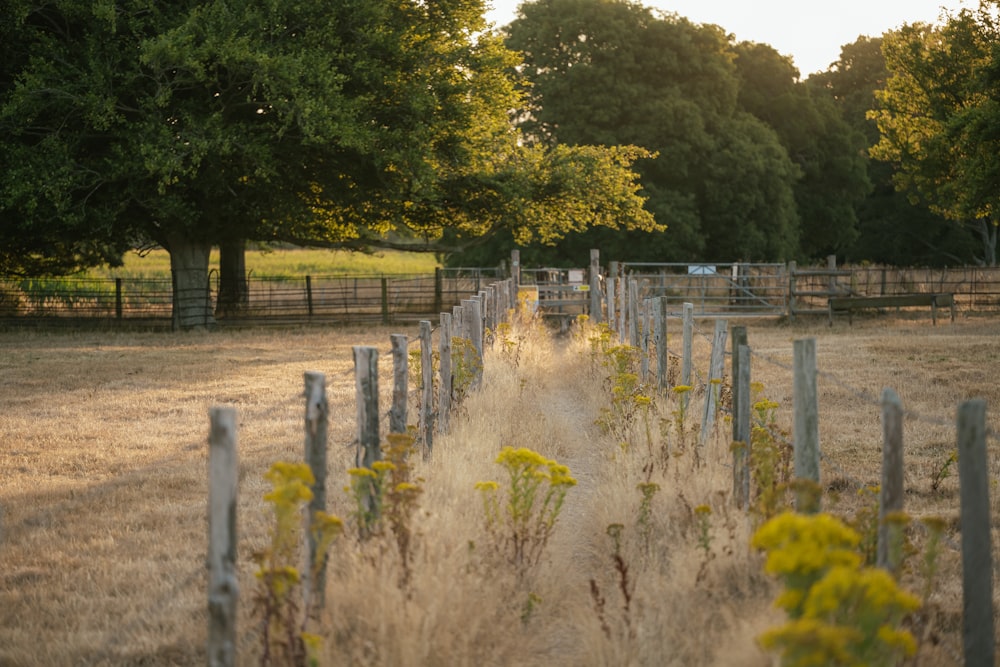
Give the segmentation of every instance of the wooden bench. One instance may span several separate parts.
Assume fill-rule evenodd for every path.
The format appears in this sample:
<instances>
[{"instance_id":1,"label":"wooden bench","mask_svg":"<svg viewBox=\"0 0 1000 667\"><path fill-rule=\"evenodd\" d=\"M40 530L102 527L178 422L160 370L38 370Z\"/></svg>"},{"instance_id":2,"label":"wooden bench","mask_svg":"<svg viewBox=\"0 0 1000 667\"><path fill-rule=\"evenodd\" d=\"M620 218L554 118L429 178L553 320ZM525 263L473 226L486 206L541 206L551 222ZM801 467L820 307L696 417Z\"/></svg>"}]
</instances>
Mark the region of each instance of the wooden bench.
<instances>
[{"instance_id":1,"label":"wooden bench","mask_svg":"<svg viewBox=\"0 0 1000 667\"><path fill-rule=\"evenodd\" d=\"M830 297L828 304L830 322L831 326L834 314L840 312L846 312L852 324L852 311L873 308L884 308L922 306L931 306L932 320L936 326L937 314L937 308L946 306L950 308L951 321L954 322L956 311L954 297L952 293L914 293L879 296Z\"/></svg>"}]
</instances>

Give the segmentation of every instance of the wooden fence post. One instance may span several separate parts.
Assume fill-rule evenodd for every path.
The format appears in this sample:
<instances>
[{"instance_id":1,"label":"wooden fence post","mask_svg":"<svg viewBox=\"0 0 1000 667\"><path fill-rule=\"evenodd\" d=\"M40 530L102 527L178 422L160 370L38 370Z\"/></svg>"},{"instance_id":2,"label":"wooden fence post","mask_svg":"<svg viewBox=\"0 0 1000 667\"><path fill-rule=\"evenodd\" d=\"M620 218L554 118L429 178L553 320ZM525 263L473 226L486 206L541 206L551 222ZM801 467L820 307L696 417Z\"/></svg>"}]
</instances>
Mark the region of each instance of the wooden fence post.
<instances>
[{"instance_id":1,"label":"wooden fence post","mask_svg":"<svg viewBox=\"0 0 1000 667\"><path fill-rule=\"evenodd\" d=\"M119 277L115 279L115 306L116 318L119 320L123 319L123 300L122 279Z\"/></svg>"},{"instance_id":2,"label":"wooden fence post","mask_svg":"<svg viewBox=\"0 0 1000 667\"><path fill-rule=\"evenodd\" d=\"M883 436L882 467L878 524L877 557L877 566L894 573L898 572L902 557L902 527L896 522L887 521L887 516L892 513L902 511L904 499L903 407L900 399L896 392L890 388L884 388L881 399Z\"/></svg>"},{"instance_id":3,"label":"wooden fence post","mask_svg":"<svg viewBox=\"0 0 1000 667\"><path fill-rule=\"evenodd\" d=\"M468 337L472 342L477 357L478 363L476 364L477 370L475 383L478 384L481 378L482 373L483 353L483 337L481 311L481 302L477 299L463 300L463 306L465 309L466 330Z\"/></svg>"},{"instance_id":4,"label":"wooden fence post","mask_svg":"<svg viewBox=\"0 0 1000 667\"><path fill-rule=\"evenodd\" d=\"M433 372L432 349L432 330L431 323L426 320L419 321L421 348L421 397L420 430L423 447L424 457L429 458L431 454L433 445Z\"/></svg>"},{"instance_id":5,"label":"wooden fence post","mask_svg":"<svg viewBox=\"0 0 1000 667\"><path fill-rule=\"evenodd\" d=\"M374 462L381 460L379 424L378 393L378 353L376 348L365 346L353 346L356 384L357 422L358 430L356 456L356 466L371 469ZM377 505L378 494L373 481L362 492L361 502L369 516L373 518L378 516L380 509Z\"/></svg>"},{"instance_id":6,"label":"wooden fence post","mask_svg":"<svg viewBox=\"0 0 1000 667\"><path fill-rule=\"evenodd\" d=\"M651 306L650 299L643 299L639 310L641 329L639 336L640 358L640 383L644 384L648 381L650 373L650 338L649 317L651 313Z\"/></svg>"},{"instance_id":7,"label":"wooden fence post","mask_svg":"<svg viewBox=\"0 0 1000 667\"><path fill-rule=\"evenodd\" d=\"M653 300L655 307L655 318L654 333L657 362L657 386L659 393L665 394L667 390L668 376L667 333L667 297L659 297Z\"/></svg>"},{"instance_id":8,"label":"wooden fence post","mask_svg":"<svg viewBox=\"0 0 1000 667\"><path fill-rule=\"evenodd\" d=\"M393 364L393 381L392 404L389 413L389 432L394 433L405 433L407 425L408 397L408 339L406 335L400 334L390 334Z\"/></svg>"},{"instance_id":9,"label":"wooden fence post","mask_svg":"<svg viewBox=\"0 0 1000 667\"><path fill-rule=\"evenodd\" d=\"M443 272L440 266L435 268L434 285L434 309L436 312L440 312L442 308L443 298Z\"/></svg>"},{"instance_id":10,"label":"wooden fence post","mask_svg":"<svg viewBox=\"0 0 1000 667\"><path fill-rule=\"evenodd\" d=\"M627 280L624 275L619 277L618 282L618 323L619 343L624 345L627 339L626 322L626 316L628 309L627 292Z\"/></svg>"},{"instance_id":11,"label":"wooden fence post","mask_svg":"<svg viewBox=\"0 0 1000 667\"><path fill-rule=\"evenodd\" d=\"M511 281L510 289L512 302L515 308L519 306L518 298L521 274L520 257L518 248L511 251Z\"/></svg>"},{"instance_id":12,"label":"wooden fence post","mask_svg":"<svg viewBox=\"0 0 1000 667\"><path fill-rule=\"evenodd\" d=\"M734 472L738 475L739 485L737 489L734 476L734 494L736 494L738 507L749 510L750 506L751 460L752 450L751 395L751 348L746 345L739 345L737 353L739 360L739 376L734 381L737 386L741 396L738 413L734 412L734 420L740 423L740 436L745 444L737 471L734 460ZM736 407L734 402L734 411Z\"/></svg>"},{"instance_id":13,"label":"wooden fence post","mask_svg":"<svg viewBox=\"0 0 1000 667\"><path fill-rule=\"evenodd\" d=\"M237 544L237 497L238 475L237 431L236 410L230 407L215 407L210 409L208 531L209 535L208 556L209 581L208 602L209 621L208 636L208 662L211 667L231 667L236 664L236 627L239 587L236 570Z\"/></svg>"},{"instance_id":14,"label":"wooden fence post","mask_svg":"<svg viewBox=\"0 0 1000 667\"><path fill-rule=\"evenodd\" d=\"M683 302L682 319L682 360L681 383L683 386L692 387L693 323L693 313L694 307L692 303ZM689 400L690 391L682 394L681 399L686 410Z\"/></svg>"},{"instance_id":15,"label":"wooden fence post","mask_svg":"<svg viewBox=\"0 0 1000 667\"><path fill-rule=\"evenodd\" d=\"M385 277L381 277L381 308L382 324L387 326L390 322L390 317L388 293L388 279Z\"/></svg>"},{"instance_id":16,"label":"wooden fence post","mask_svg":"<svg viewBox=\"0 0 1000 667\"><path fill-rule=\"evenodd\" d=\"M713 428L721 391L721 382L724 374L725 350L728 328L727 320L720 319L716 321L711 354L708 380L706 388L706 395L700 437L700 441L703 445L708 436L708 432Z\"/></svg>"},{"instance_id":17,"label":"wooden fence post","mask_svg":"<svg viewBox=\"0 0 1000 667\"><path fill-rule=\"evenodd\" d=\"M731 336L731 375L733 383L732 392L732 439L734 443L742 443L742 447L733 448L733 492L737 508L746 509L748 498L743 497L744 479L747 472L750 447L749 368L744 369L743 349L747 347L747 331L745 326L733 326ZM746 421L744 422L743 403L746 403ZM742 374L746 370L746 377Z\"/></svg>"},{"instance_id":18,"label":"wooden fence post","mask_svg":"<svg viewBox=\"0 0 1000 667\"><path fill-rule=\"evenodd\" d=\"M306 275L305 279L306 289L307 309L307 313L311 318L314 313L312 282L311 275Z\"/></svg>"},{"instance_id":19,"label":"wooden fence post","mask_svg":"<svg viewBox=\"0 0 1000 667\"><path fill-rule=\"evenodd\" d=\"M958 410L958 459L960 483L960 508L963 585L963 636L965 665L975 667L993 667L995 658L995 643L992 601L993 589L992 580L991 523L986 435L986 401L979 399L962 402Z\"/></svg>"},{"instance_id":20,"label":"wooden fence post","mask_svg":"<svg viewBox=\"0 0 1000 667\"><path fill-rule=\"evenodd\" d=\"M468 338L465 319L464 306L460 305L453 306L452 327L452 335L459 338Z\"/></svg>"},{"instance_id":21,"label":"wooden fence post","mask_svg":"<svg viewBox=\"0 0 1000 667\"><path fill-rule=\"evenodd\" d=\"M628 304L629 345L633 347L639 347L639 312L640 308L639 299L639 287L638 282L634 279L630 279L628 282L629 293Z\"/></svg>"},{"instance_id":22,"label":"wooden fence post","mask_svg":"<svg viewBox=\"0 0 1000 667\"><path fill-rule=\"evenodd\" d=\"M787 266L788 276L787 314L791 320L795 320L796 300L795 294L797 289L796 280L796 273L797 265L795 261L790 261Z\"/></svg>"},{"instance_id":23,"label":"wooden fence post","mask_svg":"<svg viewBox=\"0 0 1000 667\"><path fill-rule=\"evenodd\" d=\"M308 559L308 567L306 576L310 581L303 588L305 599L304 608L307 612L314 608L325 608L326 568L326 554L317 554L318 545L312 529L317 512L326 512L326 482L327 460L328 418L329 411L326 393L325 375L320 372L307 371L304 375L306 404L305 409L305 436L304 457L314 476L313 497L310 502L307 521Z\"/></svg>"},{"instance_id":24,"label":"wooden fence post","mask_svg":"<svg viewBox=\"0 0 1000 667\"><path fill-rule=\"evenodd\" d=\"M613 331L616 327L617 323L616 318L615 295L616 281L613 275L609 275L606 279L606 300L607 322Z\"/></svg>"},{"instance_id":25,"label":"wooden fence post","mask_svg":"<svg viewBox=\"0 0 1000 667\"><path fill-rule=\"evenodd\" d=\"M793 344L794 362L793 378L794 440L794 470L795 478L800 481L808 480L818 485L820 480L819 462L820 456L818 426L818 404L816 380L816 351L815 338L795 340ZM820 493L800 489L797 494L796 503L797 511L805 513L818 512L820 507Z\"/></svg>"},{"instance_id":26,"label":"wooden fence post","mask_svg":"<svg viewBox=\"0 0 1000 667\"><path fill-rule=\"evenodd\" d=\"M590 290L590 319L595 324L599 324L603 321L602 312L600 281L600 253L599 249L590 249L590 274L589 278Z\"/></svg>"},{"instance_id":27,"label":"wooden fence post","mask_svg":"<svg viewBox=\"0 0 1000 667\"><path fill-rule=\"evenodd\" d=\"M442 432L448 432L452 392L452 361L451 357L452 317L451 313L440 313L439 361L439 373L440 379L438 409L438 429Z\"/></svg>"}]
</instances>

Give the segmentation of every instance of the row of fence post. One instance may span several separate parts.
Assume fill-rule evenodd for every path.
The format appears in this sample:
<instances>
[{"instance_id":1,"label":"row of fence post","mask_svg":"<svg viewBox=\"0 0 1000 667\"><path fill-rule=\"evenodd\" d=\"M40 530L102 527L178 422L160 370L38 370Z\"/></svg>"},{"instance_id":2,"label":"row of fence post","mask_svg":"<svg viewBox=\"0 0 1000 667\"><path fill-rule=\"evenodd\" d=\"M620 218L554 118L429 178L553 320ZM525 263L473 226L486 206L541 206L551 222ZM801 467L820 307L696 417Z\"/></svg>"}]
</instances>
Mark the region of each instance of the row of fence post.
<instances>
[{"instance_id":1,"label":"row of fence post","mask_svg":"<svg viewBox=\"0 0 1000 667\"><path fill-rule=\"evenodd\" d=\"M236 664L236 617L239 589L236 566L238 477L237 416L233 407L213 407L210 411L209 461L208 628L208 663L214 667L231 667ZM434 408L432 326L429 320L418 323L421 352L420 411L416 430L425 458L431 455L434 431L447 432L452 404L452 339L466 339L463 354L471 349L478 358L469 366L481 374L486 331L494 332L506 320L516 304L516 289L511 280L494 283L439 317L439 388L436 412ZM317 512L326 510L327 439L329 415L325 374L309 370L305 375L305 460L314 474L313 497L310 501L306 531L309 563L316 563L317 548L311 523ZM356 466L370 468L382 458L379 410L378 351L373 346L353 346L357 403L357 425ZM390 336L393 364L392 406L389 411L389 433L408 431L409 377L408 336L394 333ZM326 568L324 562L303 580L303 608L308 611L325 607ZM362 502L369 513L377 514L375 482L362 491Z\"/></svg>"},{"instance_id":2,"label":"row of fence post","mask_svg":"<svg viewBox=\"0 0 1000 667\"><path fill-rule=\"evenodd\" d=\"M986 404L981 399L960 403L957 419L961 513L964 611L963 636L966 665L994 665L995 646L992 600L992 552L985 416ZM656 358L656 387L665 392L667 322L666 309L660 298L639 300L636 282L617 278L613 274L607 278L604 305L609 326L618 332L621 343L638 348L641 353L640 372L643 382L652 382L648 367L652 356ZM797 479L820 483L819 411L815 338L805 338L793 342L793 448L794 474ZM891 534L893 524L885 517L903 509L903 484L902 405L896 392L887 388L882 395L883 461L879 508L878 565L896 572L898 554L890 547L898 538ZM738 507L749 510L751 489L750 444L752 440L751 355L745 326L732 326L732 441L740 446L733 448L733 498ZM701 428L702 442L712 428L718 395L713 389L713 381L722 378L727 321L716 320ZM684 303L682 314L683 347L681 384L690 386L693 304ZM796 492L796 510L812 513L819 510L819 497L812 491L801 489ZM680 400L686 400L690 393L683 393ZM656 351L650 350L650 335Z\"/></svg>"}]
</instances>

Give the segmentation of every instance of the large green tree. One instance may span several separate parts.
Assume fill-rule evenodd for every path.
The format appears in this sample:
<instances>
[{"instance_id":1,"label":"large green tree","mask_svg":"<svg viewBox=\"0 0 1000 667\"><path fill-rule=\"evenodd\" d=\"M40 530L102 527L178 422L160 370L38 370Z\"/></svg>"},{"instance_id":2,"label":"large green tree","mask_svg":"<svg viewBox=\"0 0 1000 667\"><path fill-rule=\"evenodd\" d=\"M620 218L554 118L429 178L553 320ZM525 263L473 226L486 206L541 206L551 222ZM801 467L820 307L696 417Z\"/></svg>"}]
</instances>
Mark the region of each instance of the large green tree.
<instances>
[{"instance_id":1,"label":"large green tree","mask_svg":"<svg viewBox=\"0 0 1000 667\"><path fill-rule=\"evenodd\" d=\"M768 125L777 133L782 145L803 176L794 183L795 201L800 220L802 254L811 259L833 254L842 254L858 237L856 207L870 190L866 167L864 136L847 123L828 95L815 94L810 86L799 80L799 74L789 58L781 55L768 45L744 42L734 45L736 68L741 81L739 100L740 106Z\"/></svg>"},{"instance_id":2,"label":"large green tree","mask_svg":"<svg viewBox=\"0 0 1000 667\"><path fill-rule=\"evenodd\" d=\"M865 167L873 189L856 207L859 234L855 243L844 251L843 256L847 261L859 262L864 261L904 266L961 264L972 263L979 248L978 241L967 228L955 225L895 188L893 178L896 168L893 164L868 158ZM839 59L825 72L812 75L807 82L814 96L823 95L835 105L844 121L864 138L865 152L879 141L879 131L875 120L869 117L869 111L875 107L875 92L884 88L889 75L882 50L882 38L861 36L853 43L842 46Z\"/></svg>"},{"instance_id":3,"label":"large green tree","mask_svg":"<svg viewBox=\"0 0 1000 667\"><path fill-rule=\"evenodd\" d=\"M982 243L979 262L996 265L997 230L1000 223L1000 93L1000 36L996 20L997 2L982 2L978 10L965 9L947 16L941 25L910 24L883 36L883 51L890 74L883 89L877 93L878 109L874 113L881 139L871 150L873 156L896 165L895 186L949 219L977 230Z\"/></svg>"},{"instance_id":4,"label":"large green tree","mask_svg":"<svg viewBox=\"0 0 1000 667\"><path fill-rule=\"evenodd\" d=\"M529 139L541 143L639 145L657 154L637 163L651 214L669 229L663 233L627 233L610 237L599 230L592 230L583 240L620 259L669 261L791 258L798 252L798 224L791 184L799 175L771 128L738 107L739 81L733 63L729 37L718 27L696 25L675 15L659 15L637 3L624 0L540 0L521 4L519 17L507 28L507 45L523 55L528 100L520 124Z\"/></svg>"},{"instance_id":5,"label":"large green tree","mask_svg":"<svg viewBox=\"0 0 1000 667\"><path fill-rule=\"evenodd\" d=\"M521 145L508 117L519 99L510 77L517 60L485 26L482 0L431 3L390 0L271 2L263 0L206 0L165 4L147 0L103 0L93 3L52 0L41 3L15 2L2 7L1 23L17 35L0 94L0 128L6 150L0 176L0 215L26 233L40 259L59 269L113 258L129 245L157 242L169 251L175 282L175 315L181 327L209 323L208 254L214 244L239 257L244 240L283 241L339 247L368 247L380 244L437 249L444 238L459 244L509 226L521 237L557 238L568 229L597 224L650 226L630 164L643 153L635 149L553 148L542 151ZM18 249L5 238L0 253L9 267ZM72 243L61 248L45 242L47 235Z\"/></svg>"}]
</instances>

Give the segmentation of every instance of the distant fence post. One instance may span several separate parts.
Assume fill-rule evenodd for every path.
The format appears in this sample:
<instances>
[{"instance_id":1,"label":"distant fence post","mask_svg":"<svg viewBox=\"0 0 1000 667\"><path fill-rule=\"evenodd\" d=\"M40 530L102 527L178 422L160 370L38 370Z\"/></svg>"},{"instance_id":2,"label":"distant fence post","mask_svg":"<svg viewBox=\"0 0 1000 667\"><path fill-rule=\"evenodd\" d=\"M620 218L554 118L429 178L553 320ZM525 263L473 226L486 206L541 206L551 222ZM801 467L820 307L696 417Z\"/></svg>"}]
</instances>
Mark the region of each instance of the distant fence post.
<instances>
[{"instance_id":1,"label":"distant fence post","mask_svg":"<svg viewBox=\"0 0 1000 667\"><path fill-rule=\"evenodd\" d=\"M305 280L306 287L307 307L307 312L310 317L314 315L313 295L311 275L306 275Z\"/></svg>"},{"instance_id":2,"label":"distant fence post","mask_svg":"<svg viewBox=\"0 0 1000 667\"><path fill-rule=\"evenodd\" d=\"M978 399L963 402L958 408L958 459L960 483L963 596L963 637L965 665L977 667L993 667L995 658L995 642L992 600L993 590L992 579L991 524L986 436L986 401Z\"/></svg>"},{"instance_id":3,"label":"distant fence post","mask_svg":"<svg viewBox=\"0 0 1000 667\"><path fill-rule=\"evenodd\" d=\"M357 422L358 431L356 455L356 466L371 469L374 463L382 458L380 449L378 395L378 353L375 347L361 346L353 346L356 384ZM377 517L380 509L377 505L377 490L372 479L367 487L363 489L361 501L367 513L372 517Z\"/></svg>"},{"instance_id":4,"label":"distant fence post","mask_svg":"<svg viewBox=\"0 0 1000 667\"><path fill-rule=\"evenodd\" d=\"M725 349L728 330L728 322L722 319L716 320L711 353L708 382L706 388L706 393L700 438L703 445L708 436L708 432L713 429L721 391L721 383L724 373Z\"/></svg>"},{"instance_id":5,"label":"distant fence post","mask_svg":"<svg viewBox=\"0 0 1000 667\"><path fill-rule=\"evenodd\" d=\"M394 433L405 433L407 425L408 393L408 339L406 335L400 334L390 334L393 365L393 381L392 404L389 413L389 432Z\"/></svg>"},{"instance_id":6,"label":"distant fence post","mask_svg":"<svg viewBox=\"0 0 1000 667\"><path fill-rule=\"evenodd\" d=\"M516 309L518 306L518 297L521 277L520 254L518 249L511 250L511 299Z\"/></svg>"},{"instance_id":7,"label":"distant fence post","mask_svg":"<svg viewBox=\"0 0 1000 667\"><path fill-rule=\"evenodd\" d=\"M795 340L793 344L794 361L793 380L794 436L794 470L795 478L800 481L808 480L818 485L820 480L819 462L820 458L818 426L818 404L816 380L816 347L814 338ZM819 511L820 501L820 494L805 490L800 488L796 495L796 508L798 512L811 513Z\"/></svg>"},{"instance_id":8,"label":"distant fence post","mask_svg":"<svg viewBox=\"0 0 1000 667\"><path fill-rule=\"evenodd\" d=\"M326 512L326 480L327 462L328 406L325 377L324 373L308 371L304 374L306 403L305 414L305 460L312 472L315 481L312 488L313 497L309 504L307 537L308 541L308 564L307 575L311 580L311 584L303 587L305 598L304 609L308 612L313 606L320 609L325 607L326 567L326 554L317 554L318 547L313 527L317 512Z\"/></svg>"},{"instance_id":9,"label":"distant fence post","mask_svg":"<svg viewBox=\"0 0 1000 667\"><path fill-rule=\"evenodd\" d=\"M628 284L629 293L628 300L628 313L629 345L633 347L639 347L639 312L640 308L639 299L639 287L638 282L634 279L629 279Z\"/></svg>"},{"instance_id":10,"label":"distant fence post","mask_svg":"<svg viewBox=\"0 0 1000 667\"><path fill-rule=\"evenodd\" d=\"M650 352L649 348L650 338L649 317L651 313L651 299L643 299L639 310L641 329L639 336L640 358L640 381L643 385L647 382L650 374Z\"/></svg>"},{"instance_id":11,"label":"distant fence post","mask_svg":"<svg viewBox=\"0 0 1000 667\"><path fill-rule=\"evenodd\" d=\"M787 266L788 278L787 311L788 317L793 320L795 319L796 299L795 295L797 287L796 282L796 275L797 265L795 261L789 261Z\"/></svg>"},{"instance_id":12,"label":"distant fence post","mask_svg":"<svg viewBox=\"0 0 1000 667\"><path fill-rule=\"evenodd\" d=\"M615 296L616 280L613 275L609 275L606 279L606 301L607 321L613 332L616 327L616 317Z\"/></svg>"},{"instance_id":13,"label":"distant fence post","mask_svg":"<svg viewBox=\"0 0 1000 667\"><path fill-rule=\"evenodd\" d=\"M693 349L693 313L694 307L692 303L683 302L682 319L682 359L681 384L684 386L692 387L692 367L693 363L692 359ZM690 392L686 392L681 395L681 401L686 409Z\"/></svg>"},{"instance_id":14,"label":"distant fence post","mask_svg":"<svg viewBox=\"0 0 1000 667\"><path fill-rule=\"evenodd\" d=\"M903 408L900 398L892 388L884 388L881 399L883 436L882 467L878 524L877 557L877 566L894 573L898 572L902 557L902 528L896 521L887 521L888 514L903 510L904 488Z\"/></svg>"},{"instance_id":15,"label":"distant fence post","mask_svg":"<svg viewBox=\"0 0 1000 667\"><path fill-rule=\"evenodd\" d=\"M122 286L122 278L115 278L115 306L116 318L119 320L123 319L123 309Z\"/></svg>"},{"instance_id":16,"label":"distant fence post","mask_svg":"<svg viewBox=\"0 0 1000 667\"><path fill-rule=\"evenodd\" d=\"M420 429L423 446L424 457L429 458L432 452L433 444L433 373L432 350L432 330L431 323L425 319L419 322L421 349L421 396Z\"/></svg>"},{"instance_id":17,"label":"distant fence post","mask_svg":"<svg viewBox=\"0 0 1000 667\"><path fill-rule=\"evenodd\" d=\"M389 302L388 295L388 279L384 275L381 279L381 310L382 324L387 326L390 322Z\"/></svg>"},{"instance_id":18,"label":"distant fence post","mask_svg":"<svg viewBox=\"0 0 1000 667\"><path fill-rule=\"evenodd\" d=\"M619 343L624 345L627 339L626 322L626 316L628 308L627 293L627 278L623 275L618 278L618 323Z\"/></svg>"},{"instance_id":19,"label":"distant fence post","mask_svg":"<svg viewBox=\"0 0 1000 667\"><path fill-rule=\"evenodd\" d=\"M667 297L658 297L653 300L655 313L654 335L657 360L657 390L662 394L667 391L668 378L667 331Z\"/></svg>"},{"instance_id":20,"label":"distant fence post","mask_svg":"<svg viewBox=\"0 0 1000 667\"><path fill-rule=\"evenodd\" d=\"M452 390L452 362L451 358L452 318L451 313L440 313L439 372L440 379L438 409L438 429L442 432L447 432L449 424Z\"/></svg>"},{"instance_id":21,"label":"distant fence post","mask_svg":"<svg viewBox=\"0 0 1000 667\"><path fill-rule=\"evenodd\" d=\"M211 667L231 667L236 664L236 627L239 586L236 571L237 545L237 504L238 466L236 412L232 407L215 407L210 410L209 464L209 529L208 561L209 577L208 606L209 617L208 640L208 662Z\"/></svg>"},{"instance_id":22,"label":"distant fence post","mask_svg":"<svg viewBox=\"0 0 1000 667\"><path fill-rule=\"evenodd\" d=\"M477 376L475 381L476 385L481 380L483 356L483 337L481 311L481 302L477 299L463 300L466 337L471 340L477 356Z\"/></svg>"},{"instance_id":23,"label":"distant fence post","mask_svg":"<svg viewBox=\"0 0 1000 667\"><path fill-rule=\"evenodd\" d=\"M435 267L434 280L434 312L440 312L442 308L443 296L443 273L441 267Z\"/></svg>"},{"instance_id":24,"label":"distant fence post","mask_svg":"<svg viewBox=\"0 0 1000 667\"><path fill-rule=\"evenodd\" d=\"M603 321L602 312L601 286L600 279L600 253L599 249L590 249L590 319L595 324L599 324Z\"/></svg>"}]
</instances>

